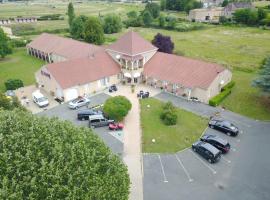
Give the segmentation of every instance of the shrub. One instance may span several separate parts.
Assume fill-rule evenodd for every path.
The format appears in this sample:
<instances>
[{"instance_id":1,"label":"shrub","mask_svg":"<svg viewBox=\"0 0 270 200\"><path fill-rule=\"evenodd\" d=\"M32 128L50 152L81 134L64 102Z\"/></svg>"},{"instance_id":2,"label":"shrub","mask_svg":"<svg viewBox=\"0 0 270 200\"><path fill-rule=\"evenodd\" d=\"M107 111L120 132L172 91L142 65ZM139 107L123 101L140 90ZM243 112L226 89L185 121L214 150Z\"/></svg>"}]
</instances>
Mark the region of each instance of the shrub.
<instances>
[{"instance_id":1,"label":"shrub","mask_svg":"<svg viewBox=\"0 0 270 200\"><path fill-rule=\"evenodd\" d=\"M19 88L24 86L23 81L19 79L10 79L6 81L5 84L6 90L15 90Z\"/></svg>"},{"instance_id":2,"label":"shrub","mask_svg":"<svg viewBox=\"0 0 270 200\"><path fill-rule=\"evenodd\" d=\"M64 20L64 17L60 15L62 14L49 14L51 15L46 15L40 16L37 20L41 21L48 20Z\"/></svg>"},{"instance_id":3,"label":"shrub","mask_svg":"<svg viewBox=\"0 0 270 200\"><path fill-rule=\"evenodd\" d=\"M175 107L174 106L171 102L167 102L163 107L163 110L160 115L160 119L164 122L164 124L168 126L171 125L175 125L177 123L177 119L178 117L176 112L177 112Z\"/></svg>"},{"instance_id":4,"label":"shrub","mask_svg":"<svg viewBox=\"0 0 270 200\"><path fill-rule=\"evenodd\" d=\"M104 105L104 109L103 110L104 112L108 117L117 121L121 121L128 113L132 106L130 102L126 97L122 96L114 96L116 97L112 97L107 100L106 101Z\"/></svg>"},{"instance_id":5,"label":"shrub","mask_svg":"<svg viewBox=\"0 0 270 200\"><path fill-rule=\"evenodd\" d=\"M28 42L29 44L29 40L24 40L16 39L12 39L10 42L13 48L24 47L25 47Z\"/></svg>"},{"instance_id":6,"label":"shrub","mask_svg":"<svg viewBox=\"0 0 270 200\"><path fill-rule=\"evenodd\" d=\"M209 100L209 105L212 106L216 107L217 106L231 93L231 89L226 89L228 90L224 90L219 94Z\"/></svg>"},{"instance_id":7,"label":"shrub","mask_svg":"<svg viewBox=\"0 0 270 200\"><path fill-rule=\"evenodd\" d=\"M68 121L61 121L55 118L50 119L43 117L36 117L29 113L16 110L13 111L0 111L0 154L1 158L0 176L1 180L0 189L0 199L96 199L103 200L107 199L116 200L127 200L129 192L129 179L127 169L118 156L112 154L108 147L94 134L88 128L76 127Z\"/></svg>"}]
</instances>

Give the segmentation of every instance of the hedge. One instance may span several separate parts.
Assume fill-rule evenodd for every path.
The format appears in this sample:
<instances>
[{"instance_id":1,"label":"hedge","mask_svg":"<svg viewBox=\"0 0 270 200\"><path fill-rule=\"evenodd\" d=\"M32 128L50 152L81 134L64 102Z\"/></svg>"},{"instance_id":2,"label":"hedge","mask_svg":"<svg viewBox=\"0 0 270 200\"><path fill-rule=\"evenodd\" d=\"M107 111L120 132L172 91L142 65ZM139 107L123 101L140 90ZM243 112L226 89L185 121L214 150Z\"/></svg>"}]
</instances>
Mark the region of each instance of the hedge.
<instances>
[{"instance_id":1,"label":"hedge","mask_svg":"<svg viewBox=\"0 0 270 200\"><path fill-rule=\"evenodd\" d=\"M236 82L232 81L230 82L221 89L221 93L217 95L209 100L209 105L212 106L216 107L217 106L230 94L233 87L234 87L235 83Z\"/></svg>"},{"instance_id":2,"label":"hedge","mask_svg":"<svg viewBox=\"0 0 270 200\"><path fill-rule=\"evenodd\" d=\"M6 90L15 90L19 88L24 86L23 81L19 79L10 79L6 81L5 84Z\"/></svg>"},{"instance_id":3,"label":"hedge","mask_svg":"<svg viewBox=\"0 0 270 200\"><path fill-rule=\"evenodd\" d=\"M221 89L221 91L227 90L228 89L232 89L234 87L235 83L236 82L232 81L230 82Z\"/></svg>"},{"instance_id":4,"label":"hedge","mask_svg":"<svg viewBox=\"0 0 270 200\"><path fill-rule=\"evenodd\" d=\"M228 89L223 91L222 92L209 100L209 105L212 106L216 107L217 106L232 92L230 91L232 90Z\"/></svg>"}]
</instances>

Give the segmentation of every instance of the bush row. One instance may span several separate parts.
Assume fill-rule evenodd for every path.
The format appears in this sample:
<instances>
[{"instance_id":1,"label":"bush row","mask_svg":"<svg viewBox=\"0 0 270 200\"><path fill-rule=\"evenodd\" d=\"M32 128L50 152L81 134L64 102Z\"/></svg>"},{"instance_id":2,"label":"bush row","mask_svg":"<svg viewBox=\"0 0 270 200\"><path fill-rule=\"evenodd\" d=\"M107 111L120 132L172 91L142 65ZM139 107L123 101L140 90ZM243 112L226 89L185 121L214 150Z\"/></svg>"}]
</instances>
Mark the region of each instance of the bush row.
<instances>
[{"instance_id":1,"label":"bush row","mask_svg":"<svg viewBox=\"0 0 270 200\"><path fill-rule=\"evenodd\" d=\"M60 15L62 14L52 14L50 15L46 15L40 16L37 20L41 21L52 20L64 20L64 17Z\"/></svg>"},{"instance_id":2,"label":"bush row","mask_svg":"<svg viewBox=\"0 0 270 200\"><path fill-rule=\"evenodd\" d=\"M217 106L230 94L233 87L234 87L235 83L236 82L232 81L229 83L221 89L221 93L215 96L209 100L209 105L212 106L216 107Z\"/></svg>"},{"instance_id":3,"label":"bush row","mask_svg":"<svg viewBox=\"0 0 270 200\"><path fill-rule=\"evenodd\" d=\"M60 29L48 30L44 29L46 30L37 30L33 31L21 32L16 35L20 36L33 35L38 35L44 32L49 33L57 34L61 33L65 33L69 32L69 29L67 28L62 28Z\"/></svg>"}]
</instances>

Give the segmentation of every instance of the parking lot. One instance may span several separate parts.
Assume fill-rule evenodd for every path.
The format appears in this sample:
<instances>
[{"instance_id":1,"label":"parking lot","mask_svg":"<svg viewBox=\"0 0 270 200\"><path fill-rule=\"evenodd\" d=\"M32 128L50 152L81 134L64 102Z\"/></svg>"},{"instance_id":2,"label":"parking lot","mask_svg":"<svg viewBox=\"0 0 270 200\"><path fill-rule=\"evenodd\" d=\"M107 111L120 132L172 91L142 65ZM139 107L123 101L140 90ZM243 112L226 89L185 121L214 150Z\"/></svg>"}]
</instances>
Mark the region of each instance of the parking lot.
<instances>
[{"instance_id":1,"label":"parking lot","mask_svg":"<svg viewBox=\"0 0 270 200\"><path fill-rule=\"evenodd\" d=\"M144 199L153 200L204 199L213 199L226 200L231 199L260 200L269 199L270 195L270 161L269 157L270 123L252 121L250 124L248 120L232 115L228 115L226 112L223 117L230 120L242 130L237 137L231 137L212 129L207 128L205 134L213 134L227 140L231 145L231 149L229 153L222 156L221 160L217 163L211 164L189 148L174 154L144 154Z\"/></svg>"},{"instance_id":2,"label":"parking lot","mask_svg":"<svg viewBox=\"0 0 270 200\"><path fill-rule=\"evenodd\" d=\"M73 110L69 108L68 107L67 103L66 103L55 107L51 109L37 114L37 115L42 116L57 117L61 119L70 121L75 124L75 125L88 127L88 121L81 121L77 120L77 113L78 111L86 109L86 106L82 107L77 110ZM123 151L123 131L110 131L109 132L108 127L100 127L102 128L98 128L94 129L94 133L96 133L105 143L114 153L120 156L122 155ZM110 96L106 94L102 93L101 93L94 96L90 97L91 103L90 101L89 107L94 106L101 104L103 104Z\"/></svg>"}]
</instances>

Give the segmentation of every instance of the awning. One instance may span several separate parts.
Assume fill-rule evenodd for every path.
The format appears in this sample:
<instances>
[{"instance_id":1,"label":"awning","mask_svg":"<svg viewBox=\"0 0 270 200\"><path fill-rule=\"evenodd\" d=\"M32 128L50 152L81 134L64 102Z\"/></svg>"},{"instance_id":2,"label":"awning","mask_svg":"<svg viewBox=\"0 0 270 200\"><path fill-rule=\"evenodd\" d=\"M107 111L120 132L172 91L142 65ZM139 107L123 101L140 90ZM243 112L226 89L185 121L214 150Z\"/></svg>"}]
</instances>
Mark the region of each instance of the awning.
<instances>
[{"instance_id":1,"label":"awning","mask_svg":"<svg viewBox=\"0 0 270 200\"><path fill-rule=\"evenodd\" d=\"M124 76L130 78L131 78L131 74L129 73L124 73Z\"/></svg>"},{"instance_id":2,"label":"awning","mask_svg":"<svg viewBox=\"0 0 270 200\"><path fill-rule=\"evenodd\" d=\"M137 73L134 73L133 77L135 78L140 77L141 74L139 72L135 72Z\"/></svg>"}]
</instances>

